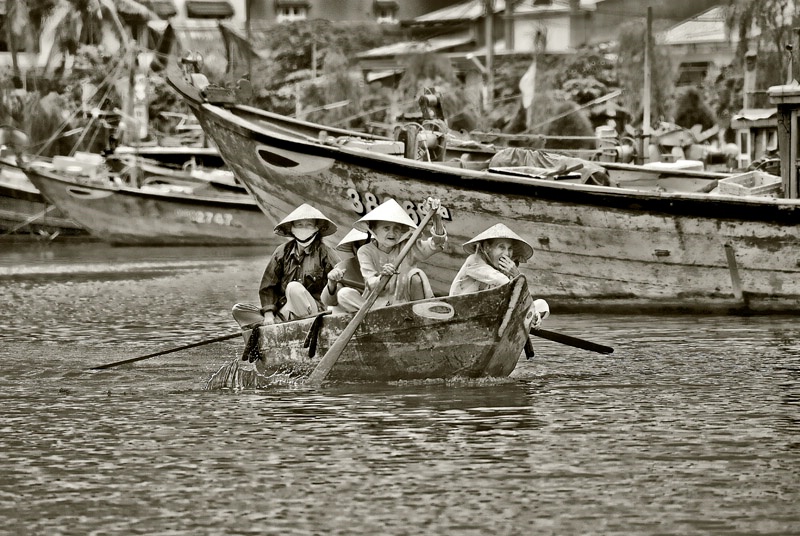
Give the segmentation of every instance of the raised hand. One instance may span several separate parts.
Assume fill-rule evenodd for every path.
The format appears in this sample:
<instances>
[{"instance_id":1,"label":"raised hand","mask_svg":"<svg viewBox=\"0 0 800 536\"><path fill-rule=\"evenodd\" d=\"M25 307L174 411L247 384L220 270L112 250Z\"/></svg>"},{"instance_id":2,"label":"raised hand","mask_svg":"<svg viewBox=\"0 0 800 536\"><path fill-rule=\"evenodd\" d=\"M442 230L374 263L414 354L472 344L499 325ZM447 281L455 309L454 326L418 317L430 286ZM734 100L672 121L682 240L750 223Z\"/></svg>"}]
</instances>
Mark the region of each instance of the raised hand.
<instances>
[{"instance_id":1,"label":"raised hand","mask_svg":"<svg viewBox=\"0 0 800 536\"><path fill-rule=\"evenodd\" d=\"M499 263L499 267L504 273L510 277L516 277L520 273L518 268L514 262L509 257L505 256L501 256L498 262Z\"/></svg>"}]
</instances>

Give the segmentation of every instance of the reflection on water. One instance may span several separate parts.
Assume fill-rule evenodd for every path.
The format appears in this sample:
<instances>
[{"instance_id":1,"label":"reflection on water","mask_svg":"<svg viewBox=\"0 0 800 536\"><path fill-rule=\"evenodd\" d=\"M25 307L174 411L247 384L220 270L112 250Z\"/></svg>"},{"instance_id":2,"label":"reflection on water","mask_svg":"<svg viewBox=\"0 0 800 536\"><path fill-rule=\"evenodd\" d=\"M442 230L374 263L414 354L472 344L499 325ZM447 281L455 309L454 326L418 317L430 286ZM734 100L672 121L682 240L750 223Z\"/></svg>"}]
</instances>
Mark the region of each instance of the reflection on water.
<instances>
[{"instance_id":1,"label":"reflection on water","mask_svg":"<svg viewBox=\"0 0 800 536\"><path fill-rule=\"evenodd\" d=\"M521 362L510 379L458 383L430 382L311 389L299 382L251 392L206 392L202 384L220 365L239 356L241 341L234 339L99 372L85 370L92 366L181 345L232 331L231 303L256 300L256 285L271 247L230 250L111 248L96 244L46 251L4 250L0 262L0 324L2 328L0 397L0 534L526 534L798 534L800 491L800 350L796 317L559 317L555 303L547 328L615 346L614 355L594 354L536 339L536 359Z\"/></svg>"}]
</instances>

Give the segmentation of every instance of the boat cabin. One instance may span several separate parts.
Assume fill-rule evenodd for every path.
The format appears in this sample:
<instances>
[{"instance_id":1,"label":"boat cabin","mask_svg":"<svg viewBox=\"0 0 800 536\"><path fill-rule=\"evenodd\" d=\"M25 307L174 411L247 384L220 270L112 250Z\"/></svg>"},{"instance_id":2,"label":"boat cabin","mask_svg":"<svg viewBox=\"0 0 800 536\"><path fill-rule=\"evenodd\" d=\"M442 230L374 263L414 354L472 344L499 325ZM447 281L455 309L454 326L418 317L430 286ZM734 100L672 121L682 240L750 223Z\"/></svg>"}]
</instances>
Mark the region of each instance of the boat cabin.
<instances>
[{"instance_id":1,"label":"boat cabin","mask_svg":"<svg viewBox=\"0 0 800 536\"><path fill-rule=\"evenodd\" d=\"M777 105L777 139L781 162L781 175L784 197L794 199L800 198L800 185L798 179L798 158L800 154L800 84L795 81L787 85L773 86L768 89L768 95L771 103Z\"/></svg>"},{"instance_id":2,"label":"boat cabin","mask_svg":"<svg viewBox=\"0 0 800 536\"><path fill-rule=\"evenodd\" d=\"M736 133L736 144L739 150L737 157L737 168L746 169L751 163L764 157L777 150L777 110L773 108L764 109L760 108L745 109L731 118L731 127Z\"/></svg>"}]
</instances>

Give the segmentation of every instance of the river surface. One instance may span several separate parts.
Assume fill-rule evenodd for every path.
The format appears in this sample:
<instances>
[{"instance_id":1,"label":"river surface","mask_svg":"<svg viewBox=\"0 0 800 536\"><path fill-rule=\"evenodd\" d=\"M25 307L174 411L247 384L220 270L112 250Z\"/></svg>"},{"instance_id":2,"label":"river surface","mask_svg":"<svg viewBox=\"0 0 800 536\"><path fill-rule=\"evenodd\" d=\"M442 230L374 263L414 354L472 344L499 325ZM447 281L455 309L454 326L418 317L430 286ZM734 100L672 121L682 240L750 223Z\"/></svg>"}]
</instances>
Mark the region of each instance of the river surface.
<instances>
[{"instance_id":1,"label":"river surface","mask_svg":"<svg viewBox=\"0 0 800 536\"><path fill-rule=\"evenodd\" d=\"M535 338L536 358L521 361L511 377L505 380L312 388L285 381L258 391L207 391L204 384L219 367L238 357L244 344L236 338L100 371L86 371L90 367L168 349L237 331L228 311L234 302L257 300L257 284L271 248L117 248L80 242L0 245L0 534L17 535L294 535L505 535L652 534L800 535L800 325L797 317L560 316L555 302L546 328L615 347L613 355L596 354Z\"/></svg>"}]
</instances>

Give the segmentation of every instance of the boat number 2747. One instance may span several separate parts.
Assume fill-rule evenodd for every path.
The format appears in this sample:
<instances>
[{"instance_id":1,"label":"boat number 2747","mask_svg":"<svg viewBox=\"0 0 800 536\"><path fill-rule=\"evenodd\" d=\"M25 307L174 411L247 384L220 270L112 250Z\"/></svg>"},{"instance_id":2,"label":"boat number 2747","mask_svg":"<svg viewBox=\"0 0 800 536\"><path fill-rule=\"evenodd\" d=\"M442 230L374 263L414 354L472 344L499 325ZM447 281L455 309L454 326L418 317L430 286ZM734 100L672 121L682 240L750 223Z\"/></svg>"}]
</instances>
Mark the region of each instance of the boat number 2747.
<instances>
[{"instance_id":1,"label":"boat number 2747","mask_svg":"<svg viewBox=\"0 0 800 536\"><path fill-rule=\"evenodd\" d=\"M360 192L350 187L346 192L352 208L358 215L363 215L375 208L383 201L376 195L371 192ZM397 200L400 205L404 208L411 219L417 224L419 223L427 212L424 207L424 203L417 203L407 200ZM449 210L443 206L438 210L443 220L452 220Z\"/></svg>"},{"instance_id":2,"label":"boat number 2747","mask_svg":"<svg viewBox=\"0 0 800 536\"><path fill-rule=\"evenodd\" d=\"M186 218L195 223L208 224L212 224L229 226L232 224L233 216L232 214L198 210L178 209L176 212L178 217Z\"/></svg>"}]
</instances>

